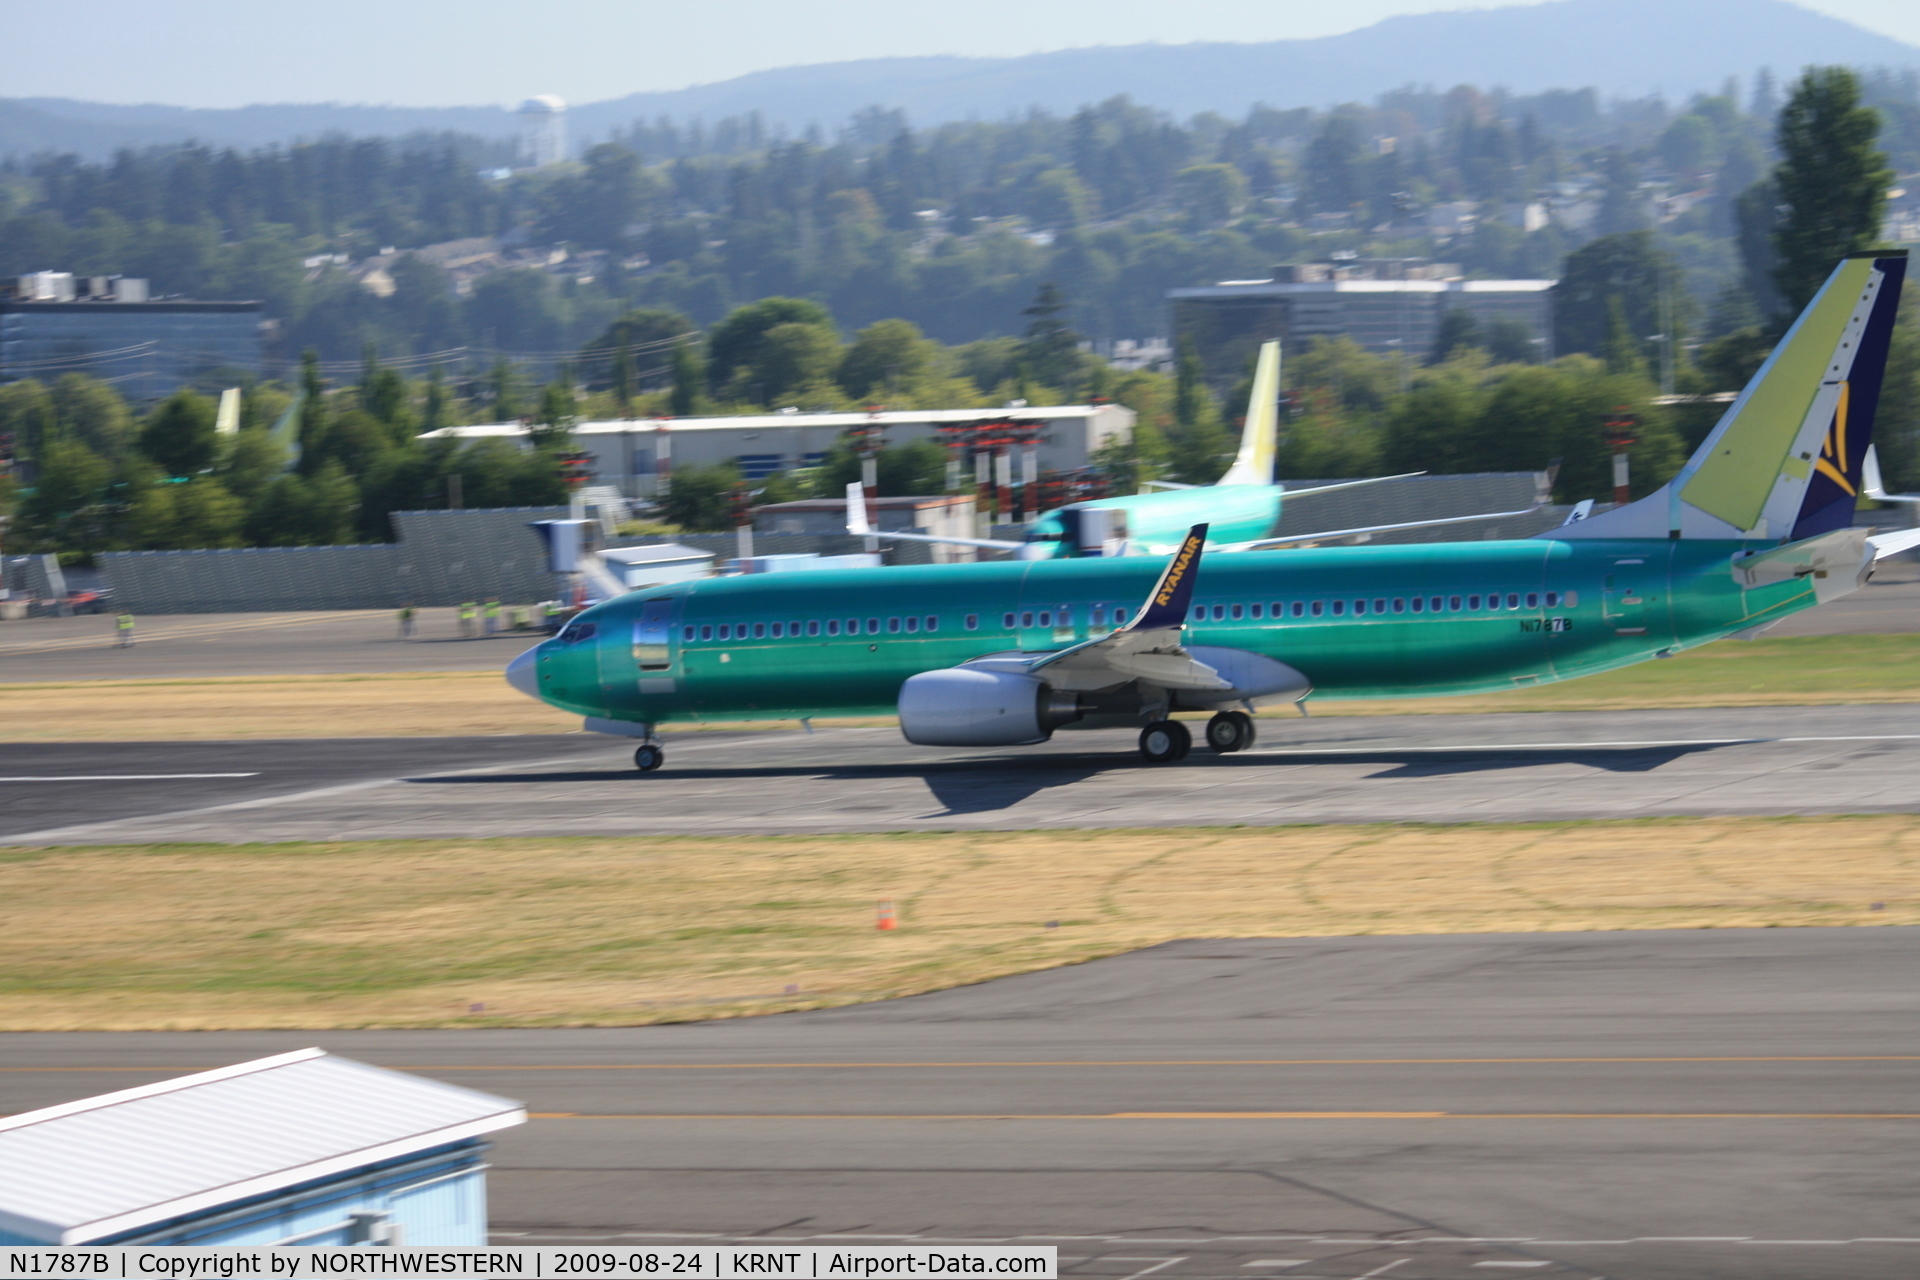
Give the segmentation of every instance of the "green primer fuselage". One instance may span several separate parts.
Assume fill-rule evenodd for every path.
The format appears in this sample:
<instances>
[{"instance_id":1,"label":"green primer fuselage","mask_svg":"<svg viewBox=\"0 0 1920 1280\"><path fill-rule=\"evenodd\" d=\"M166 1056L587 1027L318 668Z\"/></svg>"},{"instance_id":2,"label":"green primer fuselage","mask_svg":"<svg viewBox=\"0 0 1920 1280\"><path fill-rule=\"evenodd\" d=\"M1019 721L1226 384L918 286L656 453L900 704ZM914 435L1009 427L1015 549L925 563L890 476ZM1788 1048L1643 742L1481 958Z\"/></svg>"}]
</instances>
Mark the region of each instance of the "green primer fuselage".
<instances>
[{"instance_id":1,"label":"green primer fuselage","mask_svg":"<svg viewBox=\"0 0 1920 1280\"><path fill-rule=\"evenodd\" d=\"M1730 556L1771 543L1692 540L1557 540L1541 539L1213 555L1202 562L1184 644L1244 649L1284 662L1312 679L1316 698L1378 698L1480 693L1576 678L1667 655L1813 606L1815 593L1801 580L1745 589L1729 572ZM544 700L582 715L643 723L891 713L906 678L996 652L1057 650L1114 626L1114 610L1136 610L1165 564L1159 556L899 567L716 578L637 591L586 610L574 625L593 624L593 636L573 642L563 635L538 646L537 671ZM658 642L639 651L654 670L640 669L635 640Z\"/></svg>"},{"instance_id":2,"label":"green primer fuselage","mask_svg":"<svg viewBox=\"0 0 1920 1280\"><path fill-rule=\"evenodd\" d=\"M1208 523L1211 545L1250 541L1273 535L1279 524L1285 490L1276 485L1217 485L1112 497L1069 504L1069 508L1113 510L1125 512L1129 539L1137 548L1158 548L1163 555L1178 547L1193 524ZM1052 546L1058 558L1077 556L1077 551L1065 538L1066 526L1057 509L1039 516L1027 534L1027 541Z\"/></svg>"}]
</instances>

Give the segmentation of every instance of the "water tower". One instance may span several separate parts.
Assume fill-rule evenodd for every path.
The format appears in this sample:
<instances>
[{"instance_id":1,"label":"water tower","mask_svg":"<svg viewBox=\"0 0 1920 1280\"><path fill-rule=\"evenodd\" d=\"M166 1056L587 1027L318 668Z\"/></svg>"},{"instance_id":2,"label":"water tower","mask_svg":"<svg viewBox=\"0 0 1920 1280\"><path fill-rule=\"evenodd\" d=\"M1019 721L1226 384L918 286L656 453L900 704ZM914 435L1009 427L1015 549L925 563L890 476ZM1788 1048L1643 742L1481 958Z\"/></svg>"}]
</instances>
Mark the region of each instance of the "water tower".
<instances>
[{"instance_id":1,"label":"water tower","mask_svg":"<svg viewBox=\"0 0 1920 1280\"><path fill-rule=\"evenodd\" d=\"M565 158L566 150L565 121L566 104L560 97L553 95L540 95L529 98L516 111L520 124L522 158L525 163L536 168L556 163Z\"/></svg>"}]
</instances>

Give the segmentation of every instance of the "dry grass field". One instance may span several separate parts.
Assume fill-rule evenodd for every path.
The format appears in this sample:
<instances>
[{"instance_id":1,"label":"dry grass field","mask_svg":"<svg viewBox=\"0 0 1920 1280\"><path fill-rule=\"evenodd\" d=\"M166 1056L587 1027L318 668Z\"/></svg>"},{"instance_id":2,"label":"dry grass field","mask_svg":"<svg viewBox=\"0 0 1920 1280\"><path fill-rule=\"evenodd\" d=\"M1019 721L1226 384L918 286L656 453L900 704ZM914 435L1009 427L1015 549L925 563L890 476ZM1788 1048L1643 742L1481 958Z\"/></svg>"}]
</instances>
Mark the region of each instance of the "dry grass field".
<instances>
[{"instance_id":1,"label":"dry grass field","mask_svg":"<svg viewBox=\"0 0 1920 1280\"><path fill-rule=\"evenodd\" d=\"M1297 827L843 837L524 840L14 850L0 851L0 1030L634 1024L825 1006L932 989L1080 961L1174 938L1920 923L1920 815L1770 820L1687 819L1534 825ZM879 901L898 903L899 929L875 929Z\"/></svg>"}]
</instances>

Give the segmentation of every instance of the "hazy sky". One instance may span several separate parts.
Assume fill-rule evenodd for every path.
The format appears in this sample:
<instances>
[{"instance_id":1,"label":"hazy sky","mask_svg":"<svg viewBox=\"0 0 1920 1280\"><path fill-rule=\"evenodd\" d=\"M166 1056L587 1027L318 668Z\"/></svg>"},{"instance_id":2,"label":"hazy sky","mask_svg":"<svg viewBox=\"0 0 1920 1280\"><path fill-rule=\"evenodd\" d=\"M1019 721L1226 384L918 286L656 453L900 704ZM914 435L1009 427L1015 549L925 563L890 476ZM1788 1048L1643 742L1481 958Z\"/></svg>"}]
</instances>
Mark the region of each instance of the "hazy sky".
<instances>
[{"instance_id":1,"label":"hazy sky","mask_svg":"<svg viewBox=\"0 0 1920 1280\"><path fill-rule=\"evenodd\" d=\"M556 93L573 102L597 101L643 90L673 89L773 67L878 56L932 54L1008 55L1095 44L1255 41L1324 35L1361 27L1393 14L1466 7L1457 0L1348 0L1340 5L1267 0L964 0L910 4L895 0L347 0L298 4L246 0L0 0L0 47L9 50L0 95L205 106L326 101L415 105L505 104L535 93ZM1820 0L1807 6L1920 45L1920 5L1911 0Z\"/></svg>"}]
</instances>

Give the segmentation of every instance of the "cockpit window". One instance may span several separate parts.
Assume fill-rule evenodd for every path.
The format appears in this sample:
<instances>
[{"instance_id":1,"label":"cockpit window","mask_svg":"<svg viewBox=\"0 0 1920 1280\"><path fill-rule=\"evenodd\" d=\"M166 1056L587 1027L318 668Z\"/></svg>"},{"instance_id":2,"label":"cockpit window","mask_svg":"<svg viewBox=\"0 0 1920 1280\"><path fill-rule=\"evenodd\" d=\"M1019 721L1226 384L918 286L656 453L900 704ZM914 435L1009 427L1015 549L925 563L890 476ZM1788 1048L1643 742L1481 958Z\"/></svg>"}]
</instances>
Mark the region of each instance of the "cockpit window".
<instances>
[{"instance_id":1,"label":"cockpit window","mask_svg":"<svg viewBox=\"0 0 1920 1280\"><path fill-rule=\"evenodd\" d=\"M567 623L557 635L556 639L565 644L575 644L594 638L597 634L597 626L594 622L575 619Z\"/></svg>"}]
</instances>

